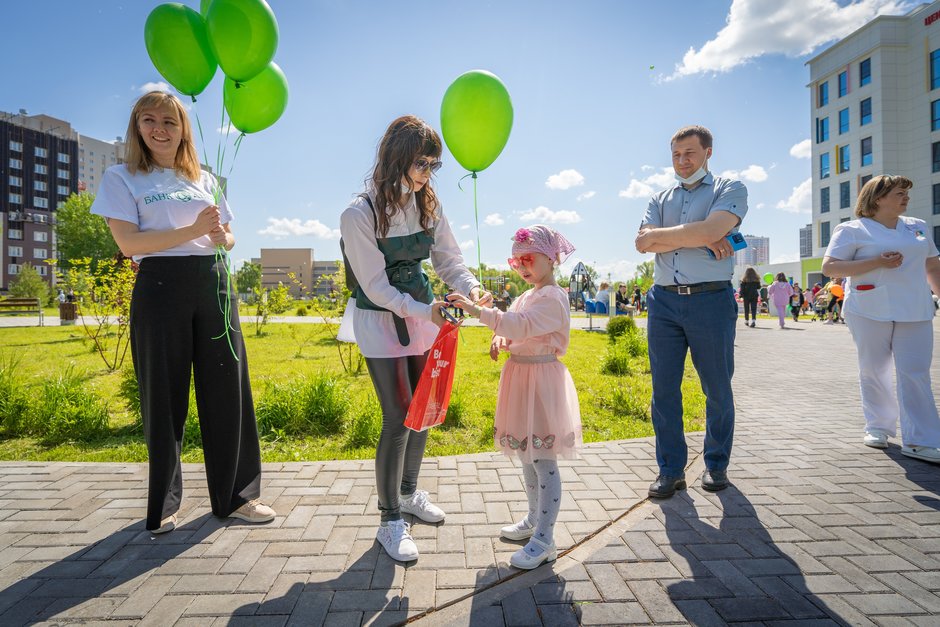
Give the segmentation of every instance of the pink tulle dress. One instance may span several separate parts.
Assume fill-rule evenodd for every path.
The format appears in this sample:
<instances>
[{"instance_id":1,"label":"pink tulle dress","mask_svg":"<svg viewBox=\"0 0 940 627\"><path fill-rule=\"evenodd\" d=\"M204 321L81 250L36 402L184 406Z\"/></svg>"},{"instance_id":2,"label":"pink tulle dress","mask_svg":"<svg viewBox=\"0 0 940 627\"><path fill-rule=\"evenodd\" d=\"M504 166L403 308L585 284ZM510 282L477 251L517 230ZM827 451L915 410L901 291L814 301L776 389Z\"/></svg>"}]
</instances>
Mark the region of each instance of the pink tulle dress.
<instances>
[{"instance_id":1,"label":"pink tulle dress","mask_svg":"<svg viewBox=\"0 0 940 627\"><path fill-rule=\"evenodd\" d=\"M484 309L480 319L498 335L506 338L511 355L501 373L495 417L495 445L506 454L519 457L526 464L538 459L573 458L583 443L578 397L571 375L563 363L557 360L566 353L570 334L570 312L567 294L558 286L551 285L527 291L515 300L506 313L493 309Z\"/></svg>"}]
</instances>

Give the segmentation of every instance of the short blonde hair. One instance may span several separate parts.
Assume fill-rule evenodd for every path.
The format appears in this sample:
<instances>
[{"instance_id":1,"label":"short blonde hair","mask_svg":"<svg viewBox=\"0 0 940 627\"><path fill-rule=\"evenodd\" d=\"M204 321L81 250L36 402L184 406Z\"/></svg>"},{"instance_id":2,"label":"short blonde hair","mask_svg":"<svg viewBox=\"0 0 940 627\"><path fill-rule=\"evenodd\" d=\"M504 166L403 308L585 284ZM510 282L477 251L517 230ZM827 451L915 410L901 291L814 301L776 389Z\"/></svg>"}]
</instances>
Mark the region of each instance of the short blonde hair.
<instances>
[{"instance_id":1,"label":"short blonde hair","mask_svg":"<svg viewBox=\"0 0 940 627\"><path fill-rule=\"evenodd\" d=\"M904 189L911 189L914 183L909 179L902 176L880 175L874 177L863 186L859 193L854 213L857 218L874 216L878 210L877 202L886 196L897 187Z\"/></svg>"},{"instance_id":2,"label":"short blonde hair","mask_svg":"<svg viewBox=\"0 0 940 627\"><path fill-rule=\"evenodd\" d=\"M194 142L192 128L186 111L179 99L171 94L159 91L152 91L140 97L132 109L126 135L126 148L124 161L130 173L135 175L137 171L150 172L156 167L160 167L155 162L138 129L138 118L145 109L172 109L180 119L181 133L181 141L175 159L174 168L179 175L194 182L201 179L201 168Z\"/></svg>"}]
</instances>

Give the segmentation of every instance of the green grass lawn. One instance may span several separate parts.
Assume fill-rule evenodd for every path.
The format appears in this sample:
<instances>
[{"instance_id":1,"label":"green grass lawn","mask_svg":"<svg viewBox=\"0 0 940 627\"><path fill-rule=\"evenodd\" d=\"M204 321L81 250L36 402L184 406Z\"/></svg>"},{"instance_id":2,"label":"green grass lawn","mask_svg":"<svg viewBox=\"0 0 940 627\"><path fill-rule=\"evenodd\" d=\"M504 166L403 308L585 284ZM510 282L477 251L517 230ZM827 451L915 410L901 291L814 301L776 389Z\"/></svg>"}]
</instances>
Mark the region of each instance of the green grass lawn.
<instances>
[{"instance_id":1,"label":"green grass lawn","mask_svg":"<svg viewBox=\"0 0 940 627\"><path fill-rule=\"evenodd\" d=\"M0 359L19 358L18 377L37 395L43 381L58 376L71 366L84 380L84 387L106 403L110 417L108 435L96 439L50 446L31 438L0 435L0 460L37 460L145 462L147 455L139 420L129 411L120 392L121 372L109 372L80 327L0 328ZM608 342L605 334L573 331L569 354L564 358L579 392L585 442L652 436L653 432L648 413L651 389L646 356L634 359L629 375L617 376L601 373ZM320 373L334 374L344 395L350 399L349 422L365 407L376 406L369 374L345 375L338 359L336 346L321 325L268 324L262 337L253 336L253 328L245 327L252 386L257 405L272 384L285 383ZM431 457L492 450L492 424L500 369L505 356L495 365L488 357L490 332L483 328L466 328L461 331L450 424L430 430L427 453ZM262 438L263 461L320 460L373 457L374 445L350 446L345 430L332 437L269 437ZM683 389L687 431L703 428L705 401L693 369L688 364ZM202 462L202 452L196 441L184 447L184 462ZM123 369L132 368L129 352Z\"/></svg>"}]
</instances>

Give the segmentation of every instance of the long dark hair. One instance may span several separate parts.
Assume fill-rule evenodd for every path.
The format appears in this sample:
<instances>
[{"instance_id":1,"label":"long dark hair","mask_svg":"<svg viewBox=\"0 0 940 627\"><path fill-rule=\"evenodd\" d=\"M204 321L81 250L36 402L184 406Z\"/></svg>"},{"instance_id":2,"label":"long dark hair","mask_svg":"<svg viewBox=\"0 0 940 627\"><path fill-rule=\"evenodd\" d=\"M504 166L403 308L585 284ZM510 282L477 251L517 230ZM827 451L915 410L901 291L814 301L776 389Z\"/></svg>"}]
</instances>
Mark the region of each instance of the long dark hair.
<instances>
[{"instance_id":1,"label":"long dark hair","mask_svg":"<svg viewBox=\"0 0 940 627\"><path fill-rule=\"evenodd\" d=\"M400 211L401 182L404 178L413 186L409 172L415 160L421 157L439 158L442 153L442 141L437 132L422 120L412 115L406 115L394 120L389 126L380 142L372 175L372 179L375 190L379 237L385 237L389 229L390 218ZM420 215L420 225L427 232L431 229L439 203L430 181L414 195Z\"/></svg>"},{"instance_id":2,"label":"long dark hair","mask_svg":"<svg viewBox=\"0 0 940 627\"><path fill-rule=\"evenodd\" d=\"M752 267L748 267L744 273L743 277L741 282L748 283L760 283L761 280L755 269Z\"/></svg>"}]
</instances>

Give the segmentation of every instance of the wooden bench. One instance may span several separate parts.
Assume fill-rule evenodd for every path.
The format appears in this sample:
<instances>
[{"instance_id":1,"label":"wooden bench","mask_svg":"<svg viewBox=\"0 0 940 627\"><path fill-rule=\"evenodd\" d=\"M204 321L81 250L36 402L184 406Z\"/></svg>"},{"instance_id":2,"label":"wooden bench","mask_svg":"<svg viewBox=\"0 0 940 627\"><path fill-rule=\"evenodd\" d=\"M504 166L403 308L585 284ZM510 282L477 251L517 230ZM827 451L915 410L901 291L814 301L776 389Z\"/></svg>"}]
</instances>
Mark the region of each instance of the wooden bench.
<instances>
[{"instance_id":1,"label":"wooden bench","mask_svg":"<svg viewBox=\"0 0 940 627\"><path fill-rule=\"evenodd\" d=\"M8 298L4 299L0 299L0 314L31 314L38 315L39 319L39 326L44 326L44 320L43 311L40 299L36 298Z\"/></svg>"}]
</instances>

